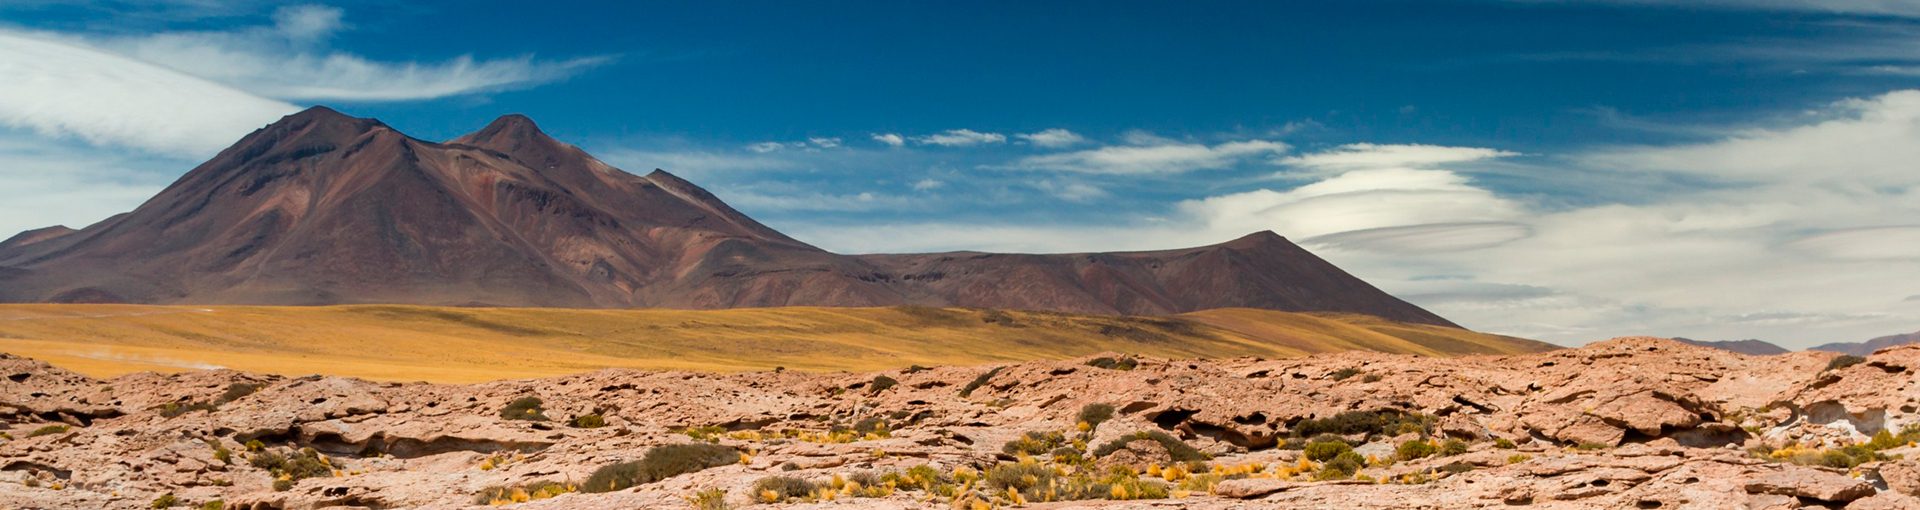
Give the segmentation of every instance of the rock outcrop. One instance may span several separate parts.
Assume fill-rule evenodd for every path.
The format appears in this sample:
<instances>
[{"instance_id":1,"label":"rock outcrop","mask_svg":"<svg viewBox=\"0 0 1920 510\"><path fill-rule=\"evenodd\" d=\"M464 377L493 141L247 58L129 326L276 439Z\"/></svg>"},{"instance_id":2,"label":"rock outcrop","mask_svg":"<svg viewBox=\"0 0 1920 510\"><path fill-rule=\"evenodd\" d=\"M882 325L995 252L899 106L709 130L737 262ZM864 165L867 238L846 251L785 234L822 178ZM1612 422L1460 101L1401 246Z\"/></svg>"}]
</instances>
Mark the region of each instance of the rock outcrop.
<instances>
[{"instance_id":1,"label":"rock outcrop","mask_svg":"<svg viewBox=\"0 0 1920 510\"><path fill-rule=\"evenodd\" d=\"M700 490L719 489L735 505L766 497L756 483L773 477L880 484L878 475L924 466L956 483L966 474L1028 464L1042 471L969 485L980 498L1012 498L1022 477L1071 476L1083 455L1090 470L1132 469L1142 483L1162 484L1181 507L1489 508L1522 505L1547 508L1915 508L1920 475L1903 444L1879 444L1875 458L1849 457L1844 468L1797 460L1804 449L1866 444L1879 431L1909 432L1918 347L1882 351L1858 365L1827 371L1827 353L1755 357L1650 338L1624 338L1543 354L1445 359L1349 352L1296 359L1168 360L1103 356L1128 362L1038 361L995 367L933 367L864 374L777 371L729 374L608 370L557 378L460 385L381 383L334 377L286 377L215 370L94 380L31 360L0 356L0 418L9 439L0 440L0 506L34 508L144 508L165 494L193 505L220 499L229 508L458 508L491 502L482 492L547 480L579 485L603 466L640 459L654 446L710 441L741 451L741 461L605 493L526 497L521 508L678 507ZM953 501L895 478L885 494L838 488L837 504L868 508L921 508ZM1346 474L1299 446L1331 436L1353 445L1354 471ZM1090 404L1110 404L1113 417L1098 424L1078 425ZM1106 502L1101 508L1164 508L1173 501ZM1410 442L1433 445L1433 455L1402 453ZM1103 486L1112 496L1147 494ZM1038 446L1015 448L1007 444L1021 437Z\"/></svg>"}]
</instances>

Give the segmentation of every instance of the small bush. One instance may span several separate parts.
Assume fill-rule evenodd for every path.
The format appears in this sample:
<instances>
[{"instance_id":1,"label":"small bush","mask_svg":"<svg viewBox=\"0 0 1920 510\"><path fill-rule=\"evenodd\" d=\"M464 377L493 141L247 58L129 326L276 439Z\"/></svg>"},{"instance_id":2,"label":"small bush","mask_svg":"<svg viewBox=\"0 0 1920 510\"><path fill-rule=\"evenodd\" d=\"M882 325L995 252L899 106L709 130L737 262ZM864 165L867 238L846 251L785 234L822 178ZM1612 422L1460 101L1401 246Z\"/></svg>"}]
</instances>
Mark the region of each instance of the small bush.
<instances>
[{"instance_id":1,"label":"small bush","mask_svg":"<svg viewBox=\"0 0 1920 510\"><path fill-rule=\"evenodd\" d=\"M1338 370L1332 373L1330 377L1336 381L1341 381L1363 373L1359 368L1347 367Z\"/></svg>"},{"instance_id":2,"label":"small bush","mask_svg":"<svg viewBox=\"0 0 1920 510\"><path fill-rule=\"evenodd\" d=\"M881 416L870 416L855 423L852 430L857 434L864 437L871 435L885 437L891 436L891 427L887 419Z\"/></svg>"},{"instance_id":3,"label":"small bush","mask_svg":"<svg viewBox=\"0 0 1920 510\"><path fill-rule=\"evenodd\" d=\"M272 484L272 489L277 492L282 492L290 490L293 488L296 482L289 479L276 479Z\"/></svg>"},{"instance_id":4,"label":"small bush","mask_svg":"<svg viewBox=\"0 0 1920 510\"><path fill-rule=\"evenodd\" d=\"M583 492L600 493L616 491L682 474L696 472L709 468L733 464L740 460L739 452L733 448L714 444L686 443L657 446L648 450L641 460L607 465L596 470L581 487Z\"/></svg>"},{"instance_id":5,"label":"small bush","mask_svg":"<svg viewBox=\"0 0 1920 510\"><path fill-rule=\"evenodd\" d=\"M571 418L569 425L575 428L587 428L587 429L604 427L606 425L605 418L596 412Z\"/></svg>"},{"instance_id":6,"label":"small bush","mask_svg":"<svg viewBox=\"0 0 1920 510\"><path fill-rule=\"evenodd\" d=\"M794 498L803 498L812 494L816 489L816 485L804 479L786 476L774 476L761 479L755 482L753 489L755 496L763 502L770 503L778 503Z\"/></svg>"},{"instance_id":7,"label":"small bush","mask_svg":"<svg viewBox=\"0 0 1920 510\"><path fill-rule=\"evenodd\" d=\"M1443 456L1452 456L1464 454L1469 451L1469 446L1466 442L1456 439L1450 439L1442 443L1439 454Z\"/></svg>"},{"instance_id":8,"label":"small bush","mask_svg":"<svg viewBox=\"0 0 1920 510\"><path fill-rule=\"evenodd\" d=\"M967 384L963 388L959 394L960 397L965 398L970 396L974 391L988 383L991 379L1006 367L995 367L978 376Z\"/></svg>"},{"instance_id":9,"label":"small bush","mask_svg":"<svg viewBox=\"0 0 1920 510\"><path fill-rule=\"evenodd\" d=\"M1100 357L1087 361L1086 365L1104 369L1128 371L1138 367L1138 361L1131 357L1122 357L1117 359L1110 357Z\"/></svg>"},{"instance_id":10,"label":"small bush","mask_svg":"<svg viewBox=\"0 0 1920 510\"><path fill-rule=\"evenodd\" d=\"M1362 378L1362 382L1367 383L1374 383L1383 380L1383 376L1379 375L1380 374L1369 373Z\"/></svg>"},{"instance_id":11,"label":"small bush","mask_svg":"<svg viewBox=\"0 0 1920 510\"><path fill-rule=\"evenodd\" d=\"M243 398L256 392L262 387L257 384L236 382L229 385L228 387L218 399L218 403L228 403Z\"/></svg>"},{"instance_id":12,"label":"small bush","mask_svg":"<svg viewBox=\"0 0 1920 510\"><path fill-rule=\"evenodd\" d=\"M30 438L65 433L71 429L68 425L56 424L40 427L26 435Z\"/></svg>"},{"instance_id":13,"label":"small bush","mask_svg":"<svg viewBox=\"0 0 1920 510\"><path fill-rule=\"evenodd\" d=\"M512 420L545 421L550 420L544 413L543 402L539 397L528 396L515 399L502 408L499 414L501 418Z\"/></svg>"},{"instance_id":14,"label":"small bush","mask_svg":"<svg viewBox=\"0 0 1920 510\"><path fill-rule=\"evenodd\" d=\"M215 500L207 501L199 506L199 510L224 510L224 501L217 499Z\"/></svg>"},{"instance_id":15,"label":"small bush","mask_svg":"<svg viewBox=\"0 0 1920 510\"><path fill-rule=\"evenodd\" d=\"M290 489L292 482L307 478L332 476L333 462L311 448L305 448L288 454L266 451L254 455L249 461L252 466L268 471L276 477L286 477Z\"/></svg>"},{"instance_id":16,"label":"small bush","mask_svg":"<svg viewBox=\"0 0 1920 510\"><path fill-rule=\"evenodd\" d=\"M1437 448L1431 444L1423 440L1410 440L1399 445L1396 449L1396 458L1403 461L1409 461L1423 458L1431 456L1437 453Z\"/></svg>"},{"instance_id":17,"label":"small bush","mask_svg":"<svg viewBox=\"0 0 1920 510\"><path fill-rule=\"evenodd\" d=\"M1867 360L1861 356L1851 355L1842 355L1832 359L1827 366L1825 370L1838 370L1865 362Z\"/></svg>"},{"instance_id":18,"label":"small bush","mask_svg":"<svg viewBox=\"0 0 1920 510\"><path fill-rule=\"evenodd\" d=\"M1352 451L1346 451L1326 462L1322 467L1320 471L1315 474L1315 478L1319 480L1335 480L1352 478L1365 464L1365 459Z\"/></svg>"},{"instance_id":19,"label":"small bush","mask_svg":"<svg viewBox=\"0 0 1920 510\"><path fill-rule=\"evenodd\" d=\"M191 401L186 403L176 402L169 402L161 405L154 408L160 415L166 418L174 418L192 412L200 411L211 412L219 409L216 403Z\"/></svg>"},{"instance_id":20,"label":"small bush","mask_svg":"<svg viewBox=\"0 0 1920 510\"><path fill-rule=\"evenodd\" d=\"M167 493L158 497L151 502L149 506L154 509L162 509L174 507L179 503L178 499L173 493Z\"/></svg>"},{"instance_id":21,"label":"small bush","mask_svg":"<svg viewBox=\"0 0 1920 510\"><path fill-rule=\"evenodd\" d=\"M247 452L259 452L265 449L265 444L256 439L249 440L243 445Z\"/></svg>"},{"instance_id":22,"label":"small bush","mask_svg":"<svg viewBox=\"0 0 1920 510\"><path fill-rule=\"evenodd\" d=\"M1003 452L1012 455L1024 454L1029 455L1039 455L1047 453L1061 447L1065 442L1064 435L1059 432L1028 431L1022 436L1003 445Z\"/></svg>"},{"instance_id":23,"label":"small bush","mask_svg":"<svg viewBox=\"0 0 1920 510\"><path fill-rule=\"evenodd\" d=\"M1425 433L1431 429L1434 418L1428 415L1407 413L1397 411L1387 410L1385 411L1352 411L1344 412L1325 418L1303 420L1290 426L1290 432L1296 437L1310 437L1322 434L1348 435L1352 434L1385 435L1395 435L1409 433Z\"/></svg>"},{"instance_id":24,"label":"small bush","mask_svg":"<svg viewBox=\"0 0 1920 510\"><path fill-rule=\"evenodd\" d=\"M1017 492L1027 499L1034 500L1045 500L1044 489L1055 484L1056 471L1052 468L1035 463L1002 463L987 470L984 475L984 480L987 487L1001 494Z\"/></svg>"},{"instance_id":25,"label":"small bush","mask_svg":"<svg viewBox=\"0 0 1920 510\"><path fill-rule=\"evenodd\" d=\"M727 503L725 498L726 494L724 490L717 488L708 488L685 498L688 503L696 510L729 510L733 508Z\"/></svg>"},{"instance_id":26,"label":"small bush","mask_svg":"<svg viewBox=\"0 0 1920 510\"><path fill-rule=\"evenodd\" d=\"M1526 462L1532 458L1528 455L1524 454L1514 454L1509 456L1506 460L1508 464L1516 464Z\"/></svg>"},{"instance_id":27,"label":"small bush","mask_svg":"<svg viewBox=\"0 0 1920 510\"><path fill-rule=\"evenodd\" d=\"M1477 468L1474 465L1463 462L1451 462L1439 468L1441 471L1451 474L1459 474L1471 471Z\"/></svg>"},{"instance_id":28,"label":"small bush","mask_svg":"<svg viewBox=\"0 0 1920 510\"><path fill-rule=\"evenodd\" d=\"M577 487L548 480L540 480L525 484L505 487L501 486L488 487L477 493L473 501L477 505L501 505L553 498L560 495L575 492Z\"/></svg>"},{"instance_id":29,"label":"small bush","mask_svg":"<svg viewBox=\"0 0 1920 510\"><path fill-rule=\"evenodd\" d=\"M1575 446L1576 449L1582 451L1596 451L1611 448L1611 445L1595 442L1582 442Z\"/></svg>"},{"instance_id":30,"label":"small bush","mask_svg":"<svg viewBox=\"0 0 1920 510\"><path fill-rule=\"evenodd\" d=\"M885 375L879 375L874 377L870 383L869 390L869 394L877 394L892 388L898 384L898 381Z\"/></svg>"},{"instance_id":31,"label":"small bush","mask_svg":"<svg viewBox=\"0 0 1920 510\"><path fill-rule=\"evenodd\" d=\"M1344 453L1353 452L1351 446L1344 442L1316 442L1307 445L1304 451L1305 456L1310 460L1321 462L1325 462L1333 459Z\"/></svg>"},{"instance_id":32,"label":"small bush","mask_svg":"<svg viewBox=\"0 0 1920 510\"><path fill-rule=\"evenodd\" d=\"M1087 423L1090 428L1096 428L1101 424L1113 418L1115 411L1114 406L1103 403L1091 403L1082 407L1078 415L1078 422Z\"/></svg>"},{"instance_id":33,"label":"small bush","mask_svg":"<svg viewBox=\"0 0 1920 510\"><path fill-rule=\"evenodd\" d=\"M1494 447L1501 449L1512 449L1517 448L1517 445L1511 440L1504 438L1499 438L1494 441Z\"/></svg>"},{"instance_id":34,"label":"small bush","mask_svg":"<svg viewBox=\"0 0 1920 510\"><path fill-rule=\"evenodd\" d=\"M1095 449L1094 456L1103 457L1125 448L1126 443L1137 440L1146 439L1156 441L1169 451L1172 460L1180 462L1209 460L1210 456L1172 436L1160 431L1144 431L1110 441Z\"/></svg>"}]
</instances>

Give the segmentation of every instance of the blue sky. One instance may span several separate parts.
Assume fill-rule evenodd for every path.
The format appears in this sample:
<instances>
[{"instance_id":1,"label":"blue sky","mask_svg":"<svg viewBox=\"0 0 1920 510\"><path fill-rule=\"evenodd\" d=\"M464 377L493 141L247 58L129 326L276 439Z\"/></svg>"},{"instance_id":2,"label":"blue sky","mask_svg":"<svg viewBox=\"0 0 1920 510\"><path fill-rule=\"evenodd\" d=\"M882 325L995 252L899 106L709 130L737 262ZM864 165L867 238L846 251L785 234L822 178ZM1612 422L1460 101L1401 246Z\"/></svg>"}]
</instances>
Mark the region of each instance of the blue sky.
<instances>
[{"instance_id":1,"label":"blue sky","mask_svg":"<svg viewBox=\"0 0 1920 510\"><path fill-rule=\"evenodd\" d=\"M1219 242L1257 230L1276 230L1374 283L1471 327L1574 344L1628 333L1760 339L1796 346L1920 330L1920 170L1920 12L1920 1L1885 0L1177 2L633 2L611 9L598 3L473 2L396 6L385 3L121 2L0 1L0 231L89 223L128 209L244 133L306 105L326 104L427 139L452 139L504 113L528 113L551 133L635 173L662 167L691 179L773 226L834 251L1014 250L1043 252L1167 248Z\"/></svg>"}]
</instances>

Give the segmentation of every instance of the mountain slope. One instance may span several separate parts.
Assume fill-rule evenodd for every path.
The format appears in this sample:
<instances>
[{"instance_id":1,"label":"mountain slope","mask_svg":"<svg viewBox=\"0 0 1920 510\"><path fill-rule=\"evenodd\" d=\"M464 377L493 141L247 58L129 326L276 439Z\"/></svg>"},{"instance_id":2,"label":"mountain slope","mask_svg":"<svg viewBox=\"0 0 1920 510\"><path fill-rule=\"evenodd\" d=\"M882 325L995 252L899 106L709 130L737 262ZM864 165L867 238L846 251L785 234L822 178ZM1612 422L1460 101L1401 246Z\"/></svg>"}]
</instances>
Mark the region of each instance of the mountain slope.
<instances>
[{"instance_id":1,"label":"mountain slope","mask_svg":"<svg viewBox=\"0 0 1920 510\"><path fill-rule=\"evenodd\" d=\"M1777 355L1792 352L1782 347L1765 341L1754 339L1727 341L1705 341L1676 337L1672 340L1698 346L1720 349L1743 354L1754 355Z\"/></svg>"},{"instance_id":2,"label":"mountain slope","mask_svg":"<svg viewBox=\"0 0 1920 510\"><path fill-rule=\"evenodd\" d=\"M656 307L702 309L781 306L960 306L1128 315L1162 315L1225 307L1368 314L1395 320L1452 327L1445 319L1386 294L1268 231L1209 247L1154 252L1035 255L969 253L849 256L830 253L786 236L734 210L707 191L661 170L642 177L621 171L543 133L530 119L512 114L446 144L413 139L379 122L315 107L258 130L192 171L137 209L78 231L51 228L0 243L0 301L309 305L364 303L569 307Z\"/></svg>"},{"instance_id":3,"label":"mountain slope","mask_svg":"<svg viewBox=\"0 0 1920 510\"><path fill-rule=\"evenodd\" d=\"M1869 355L1878 350L1894 346L1920 343L1920 332L1906 334L1892 335L1876 338L1862 342L1841 342L1825 344L1809 348L1808 350L1834 352L1863 356Z\"/></svg>"},{"instance_id":4,"label":"mountain slope","mask_svg":"<svg viewBox=\"0 0 1920 510\"><path fill-rule=\"evenodd\" d=\"M468 308L380 305L302 307L0 304L0 343L8 353L31 356L97 376L144 370L173 371L210 365L299 376L314 373L403 380L472 381L577 373L608 367L713 370L766 370L777 366L815 370L871 370L949 364L971 365L1081 356L1108 351L1181 358L1254 356L1275 358L1351 349L1439 356L1533 352L1556 348L1551 345L1439 326L1401 323L1371 317L1238 309L1169 317L1134 317L995 310L914 307L858 308L785 307L726 310Z\"/></svg>"}]
</instances>

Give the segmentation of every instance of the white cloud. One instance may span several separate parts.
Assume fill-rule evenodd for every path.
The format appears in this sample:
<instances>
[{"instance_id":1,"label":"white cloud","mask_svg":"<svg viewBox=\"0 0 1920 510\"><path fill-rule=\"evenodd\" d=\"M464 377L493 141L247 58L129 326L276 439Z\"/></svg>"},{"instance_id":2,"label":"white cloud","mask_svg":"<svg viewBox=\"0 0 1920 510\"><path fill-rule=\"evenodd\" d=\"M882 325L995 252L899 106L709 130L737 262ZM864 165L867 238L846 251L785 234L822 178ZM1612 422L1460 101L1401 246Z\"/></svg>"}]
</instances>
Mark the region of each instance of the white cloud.
<instances>
[{"instance_id":1,"label":"white cloud","mask_svg":"<svg viewBox=\"0 0 1920 510\"><path fill-rule=\"evenodd\" d=\"M1006 142L1006 136L1000 133L984 132L979 132L968 129L953 129L937 134L915 137L913 142L924 145L934 145L950 147L965 147L986 144L997 144Z\"/></svg>"},{"instance_id":2,"label":"white cloud","mask_svg":"<svg viewBox=\"0 0 1920 510\"><path fill-rule=\"evenodd\" d=\"M208 157L251 131L299 109L291 104L262 98L200 78L95 49L22 33L0 31L0 90L0 125L28 129L45 136L80 139L96 145L133 147L161 154L185 157Z\"/></svg>"},{"instance_id":3,"label":"white cloud","mask_svg":"<svg viewBox=\"0 0 1920 510\"><path fill-rule=\"evenodd\" d=\"M1069 130L1058 128L1054 128L1032 133L1015 135L1019 138L1025 140L1035 146L1049 148L1061 148L1079 144L1084 142L1085 138Z\"/></svg>"},{"instance_id":4,"label":"white cloud","mask_svg":"<svg viewBox=\"0 0 1920 510\"><path fill-rule=\"evenodd\" d=\"M901 135L893 133L875 133L870 135L873 140L894 147L900 147L906 145L906 139Z\"/></svg>"},{"instance_id":5,"label":"white cloud","mask_svg":"<svg viewBox=\"0 0 1920 510\"><path fill-rule=\"evenodd\" d=\"M1153 145L1136 145L1110 146L1073 152L1040 155L1023 158L1014 164L1013 168L1099 174L1168 174L1230 167L1251 158L1281 154L1290 148L1284 143L1262 140L1248 140L1224 143L1211 146L1191 143L1164 143Z\"/></svg>"},{"instance_id":6,"label":"white cloud","mask_svg":"<svg viewBox=\"0 0 1920 510\"><path fill-rule=\"evenodd\" d=\"M553 61L524 56L480 60L466 54L438 62L383 62L327 48L326 42L348 26L338 8L306 5L285 7L275 12L273 25L222 31L168 32L144 35L61 35L68 41L110 51L268 97L291 100L399 101L429 99L524 88L557 81L610 61L609 57L590 57Z\"/></svg>"},{"instance_id":7,"label":"white cloud","mask_svg":"<svg viewBox=\"0 0 1920 510\"><path fill-rule=\"evenodd\" d=\"M769 153L781 150L785 148L786 144L778 142L760 142L751 144L746 147L749 151L762 154Z\"/></svg>"},{"instance_id":8,"label":"white cloud","mask_svg":"<svg viewBox=\"0 0 1920 510\"><path fill-rule=\"evenodd\" d=\"M807 139L809 143L819 148L828 149L840 147L842 144L842 139L837 137L815 137Z\"/></svg>"},{"instance_id":9,"label":"white cloud","mask_svg":"<svg viewBox=\"0 0 1920 510\"><path fill-rule=\"evenodd\" d=\"M1289 165L1312 168L1327 171L1335 171L1364 168L1403 167L1422 167L1462 163L1513 156L1518 153L1485 148L1436 146L1432 145L1388 145L1360 143L1341 146L1333 150L1300 156L1286 158L1282 162Z\"/></svg>"},{"instance_id":10,"label":"white cloud","mask_svg":"<svg viewBox=\"0 0 1920 510\"><path fill-rule=\"evenodd\" d=\"M911 188L917 191L929 191L943 187L946 183L942 181L930 178L925 178L912 183Z\"/></svg>"},{"instance_id":11,"label":"white cloud","mask_svg":"<svg viewBox=\"0 0 1920 510\"><path fill-rule=\"evenodd\" d=\"M1084 182L1043 180L1032 183L1035 188L1040 190L1055 198L1071 202L1088 202L1098 199L1108 198L1112 195L1106 190L1098 186Z\"/></svg>"}]
</instances>

